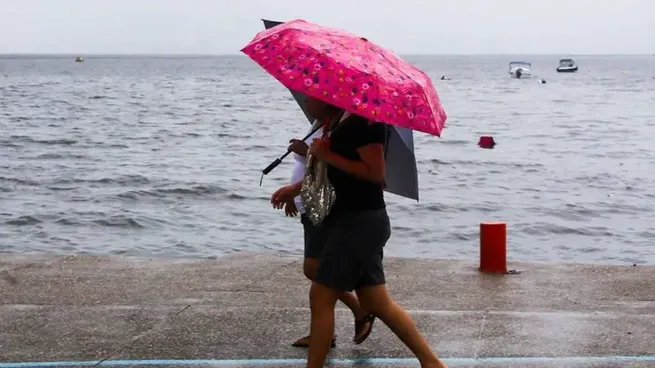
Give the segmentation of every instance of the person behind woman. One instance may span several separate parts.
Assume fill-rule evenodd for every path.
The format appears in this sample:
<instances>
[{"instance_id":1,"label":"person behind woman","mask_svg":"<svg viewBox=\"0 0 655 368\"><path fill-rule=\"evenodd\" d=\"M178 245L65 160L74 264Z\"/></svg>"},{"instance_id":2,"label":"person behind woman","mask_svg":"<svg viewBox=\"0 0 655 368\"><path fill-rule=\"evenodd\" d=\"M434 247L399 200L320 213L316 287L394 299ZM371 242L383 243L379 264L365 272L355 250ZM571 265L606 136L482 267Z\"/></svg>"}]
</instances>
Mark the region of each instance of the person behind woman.
<instances>
[{"instance_id":1,"label":"person behind woman","mask_svg":"<svg viewBox=\"0 0 655 368\"><path fill-rule=\"evenodd\" d=\"M286 216L294 216L299 212L301 216L301 223L303 227L304 243L304 250L303 273L310 280L314 280L319 262L319 257L323 249L324 242L321 232L320 225L314 225L305 213L299 195L283 204ZM366 312L360 305L355 294L351 292L339 293L338 298L352 311L355 321L355 332L353 340L356 344L361 344L367 339L373 328L374 317ZM308 145L304 140L292 139L288 150L294 152L294 165L292 169L291 184L301 182L305 173ZM310 336L305 336L294 342L291 346L298 347L309 347ZM328 109L322 118L327 119L335 118L341 111L337 109ZM323 130L319 129L306 140L322 136ZM334 337L331 343L331 347L336 346ZM316 121L310 130L314 129L318 123Z\"/></svg>"},{"instance_id":2,"label":"person behind woman","mask_svg":"<svg viewBox=\"0 0 655 368\"><path fill-rule=\"evenodd\" d=\"M309 149L311 154L328 164L327 176L335 191L336 199L328 215L322 223L325 243L310 291L311 326L310 331L311 340L307 363L308 368L323 367L334 331L334 309L339 294L355 290L362 307L383 321L416 356L423 368L442 368L446 367L432 351L407 312L392 299L386 288L382 261L384 247L391 234L390 225L383 194L383 184L385 175L384 144L386 137L386 126L381 123L373 123L360 116L351 114L325 139L314 139ZM278 208L300 193L302 182L279 188L272 196L271 201L274 207ZM309 98L307 106L313 116L323 117L335 108L317 99Z\"/></svg>"}]
</instances>

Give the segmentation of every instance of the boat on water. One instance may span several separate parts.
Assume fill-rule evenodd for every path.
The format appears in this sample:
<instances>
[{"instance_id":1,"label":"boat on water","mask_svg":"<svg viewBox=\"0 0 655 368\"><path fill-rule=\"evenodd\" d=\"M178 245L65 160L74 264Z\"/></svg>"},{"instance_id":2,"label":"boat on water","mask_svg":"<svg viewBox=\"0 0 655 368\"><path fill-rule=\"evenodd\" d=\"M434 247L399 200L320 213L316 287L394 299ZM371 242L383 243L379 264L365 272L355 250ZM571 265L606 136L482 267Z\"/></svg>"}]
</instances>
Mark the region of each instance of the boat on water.
<instances>
[{"instance_id":1,"label":"boat on water","mask_svg":"<svg viewBox=\"0 0 655 368\"><path fill-rule=\"evenodd\" d=\"M75 60L75 62L84 62L84 58L82 57L77 57Z\"/></svg>"},{"instance_id":2,"label":"boat on water","mask_svg":"<svg viewBox=\"0 0 655 368\"><path fill-rule=\"evenodd\" d=\"M531 63L526 61L509 61L509 68L508 73L514 78L518 79L531 76Z\"/></svg>"},{"instance_id":3,"label":"boat on water","mask_svg":"<svg viewBox=\"0 0 655 368\"><path fill-rule=\"evenodd\" d=\"M578 67L574 59L572 58L563 58L559 60L559 65L556 70L560 73L567 73L576 72L578 71Z\"/></svg>"}]
</instances>

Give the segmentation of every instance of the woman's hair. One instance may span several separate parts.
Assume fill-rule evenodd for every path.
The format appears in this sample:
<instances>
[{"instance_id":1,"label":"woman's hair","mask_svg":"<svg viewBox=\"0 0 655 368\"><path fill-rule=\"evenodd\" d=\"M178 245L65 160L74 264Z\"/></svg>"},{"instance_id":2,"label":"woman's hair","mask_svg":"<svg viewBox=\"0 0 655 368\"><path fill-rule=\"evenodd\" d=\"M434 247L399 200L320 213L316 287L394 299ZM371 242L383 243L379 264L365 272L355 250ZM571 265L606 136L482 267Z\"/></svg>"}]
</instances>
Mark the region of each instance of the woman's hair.
<instances>
[{"instance_id":1,"label":"woman's hair","mask_svg":"<svg viewBox=\"0 0 655 368\"><path fill-rule=\"evenodd\" d=\"M329 113L331 115L336 115L342 111L343 109L328 103L326 103L326 109Z\"/></svg>"},{"instance_id":2,"label":"woman's hair","mask_svg":"<svg viewBox=\"0 0 655 368\"><path fill-rule=\"evenodd\" d=\"M341 122L342 118L346 111L345 110L340 108L333 105L328 104L326 108L327 110L328 108L328 116L330 116L329 126L328 127L329 129L333 129L335 127Z\"/></svg>"}]
</instances>

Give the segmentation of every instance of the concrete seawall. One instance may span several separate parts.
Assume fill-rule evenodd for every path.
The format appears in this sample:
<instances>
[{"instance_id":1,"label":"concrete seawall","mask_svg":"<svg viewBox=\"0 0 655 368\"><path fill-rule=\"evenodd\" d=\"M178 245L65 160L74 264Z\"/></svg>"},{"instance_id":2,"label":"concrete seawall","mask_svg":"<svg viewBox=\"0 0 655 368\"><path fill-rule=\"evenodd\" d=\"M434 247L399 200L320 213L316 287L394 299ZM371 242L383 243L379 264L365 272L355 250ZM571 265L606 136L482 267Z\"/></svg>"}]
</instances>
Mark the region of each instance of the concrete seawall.
<instances>
[{"instance_id":1,"label":"concrete seawall","mask_svg":"<svg viewBox=\"0 0 655 368\"><path fill-rule=\"evenodd\" d=\"M307 350L290 347L291 342L309 332L308 282L302 278L301 258L246 254L213 260L146 259L80 256L56 257L0 254L0 368L101 365L126 366L284 366L301 367ZM655 367L655 266L610 266L563 264L511 263L510 267L523 271L517 275L487 275L478 273L475 264L456 261L389 259L385 261L389 290L410 313L435 350L452 367ZM337 320L337 347L331 352L332 366L417 366L410 353L380 321L368 341L356 347L352 342L353 317L338 303Z\"/></svg>"}]
</instances>

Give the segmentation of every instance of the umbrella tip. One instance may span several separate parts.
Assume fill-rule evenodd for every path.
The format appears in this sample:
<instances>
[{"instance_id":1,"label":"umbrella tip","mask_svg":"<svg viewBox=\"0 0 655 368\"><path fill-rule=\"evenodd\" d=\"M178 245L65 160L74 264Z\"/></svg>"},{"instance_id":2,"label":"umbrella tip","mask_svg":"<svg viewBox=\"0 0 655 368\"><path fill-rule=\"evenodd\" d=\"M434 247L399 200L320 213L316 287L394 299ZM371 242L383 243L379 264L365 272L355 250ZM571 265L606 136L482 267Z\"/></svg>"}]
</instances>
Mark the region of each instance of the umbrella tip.
<instances>
[{"instance_id":1,"label":"umbrella tip","mask_svg":"<svg viewBox=\"0 0 655 368\"><path fill-rule=\"evenodd\" d=\"M364 37L360 37L360 40L367 42L368 42L368 39Z\"/></svg>"},{"instance_id":2,"label":"umbrella tip","mask_svg":"<svg viewBox=\"0 0 655 368\"><path fill-rule=\"evenodd\" d=\"M483 136L479 138L478 146L484 149L493 149L496 144L495 139L491 136Z\"/></svg>"}]
</instances>

